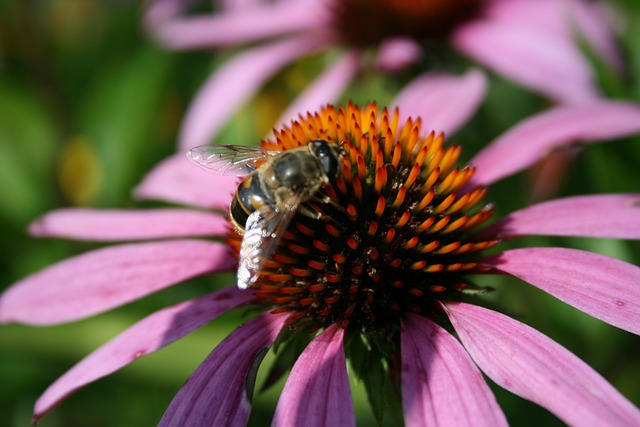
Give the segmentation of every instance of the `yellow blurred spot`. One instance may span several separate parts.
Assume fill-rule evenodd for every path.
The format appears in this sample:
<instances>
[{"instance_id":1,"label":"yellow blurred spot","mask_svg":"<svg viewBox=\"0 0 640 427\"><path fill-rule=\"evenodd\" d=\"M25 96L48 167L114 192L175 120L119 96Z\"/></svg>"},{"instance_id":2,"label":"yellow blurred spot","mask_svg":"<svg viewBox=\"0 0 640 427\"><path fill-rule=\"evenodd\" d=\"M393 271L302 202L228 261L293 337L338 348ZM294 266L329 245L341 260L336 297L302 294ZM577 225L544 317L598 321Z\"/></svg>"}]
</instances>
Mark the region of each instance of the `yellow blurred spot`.
<instances>
[{"instance_id":1,"label":"yellow blurred spot","mask_svg":"<svg viewBox=\"0 0 640 427\"><path fill-rule=\"evenodd\" d=\"M95 199L98 194L103 182L103 169L98 157L94 149L85 137L77 136L69 140L65 145L62 150L59 166L59 180L61 189L64 196L74 205L88 205Z\"/></svg>"}]
</instances>

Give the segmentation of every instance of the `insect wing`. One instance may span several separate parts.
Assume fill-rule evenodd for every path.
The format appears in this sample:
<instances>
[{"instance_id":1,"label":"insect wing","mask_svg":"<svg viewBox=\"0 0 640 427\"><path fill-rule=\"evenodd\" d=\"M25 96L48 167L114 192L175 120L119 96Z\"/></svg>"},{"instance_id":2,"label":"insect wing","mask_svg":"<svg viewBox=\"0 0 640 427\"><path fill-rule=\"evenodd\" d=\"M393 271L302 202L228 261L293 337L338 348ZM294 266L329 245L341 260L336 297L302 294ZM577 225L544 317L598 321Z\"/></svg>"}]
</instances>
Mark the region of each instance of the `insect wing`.
<instances>
[{"instance_id":1,"label":"insect wing","mask_svg":"<svg viewBox=\"0 0 640 427\"><path fill-rule=\"evenodd\" d=\"M239 254L238 288L245 289L253 285L257 280L266 263L273 255L283 234L294 216L302 200L301 195L293 195L282 206L275 209L269 206L265 206L251 213L247 220Z\"/></svg>"},{"instance_id":2,"label":"insect wing","mask_svg":"<svg viewBox=\"0 0 640 427\"><path fill-rule=\"evenodd\" d=\"M268 150L258 146L253 146L227 145L220 144L216 145L203 145L191 149L186 153L189 159L208 171L221 175L236 175L241 176L246 175L254 171L257 167L258 163L268 157L280 153L280 151Z\"/></svg>"}]
</instances>

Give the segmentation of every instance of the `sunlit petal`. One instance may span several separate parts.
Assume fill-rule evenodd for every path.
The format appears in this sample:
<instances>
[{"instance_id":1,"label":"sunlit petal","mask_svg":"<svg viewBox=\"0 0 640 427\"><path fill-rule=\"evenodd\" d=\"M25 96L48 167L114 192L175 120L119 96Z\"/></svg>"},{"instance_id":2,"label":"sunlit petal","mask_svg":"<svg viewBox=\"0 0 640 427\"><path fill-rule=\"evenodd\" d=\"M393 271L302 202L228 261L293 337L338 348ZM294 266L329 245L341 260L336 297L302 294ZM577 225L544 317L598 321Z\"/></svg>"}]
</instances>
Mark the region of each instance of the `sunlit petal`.
<instances>
[{"instance_id":1,"label":"sunlit petal","mask_svg":"<svg viewBox=\"0 0 640 427\"><path fill-rule=\"evenodd\" d=\"M482 236L505 239L528 235L547 235L604 237L624 239L640 239L640 195L628 194L626 195L594 195L570 197L540 203L509 214L483 231Z\"/></svg>"},{"instance_id":2,"label":"sunlit petal","mask_svg":"<svg viewBox=\"0 0 640 427\"><path fill-rule=\"evenodd\" d=\"M203 362L187 381L174 398L160 421L159 426L191 425L196 426L245 426L251 412L251 402L257 369L268 348L272 345L286 320L286 316L267 313L254 318L230 334Z\"/></svg>"},{"instance_id":3,"label":"sunlit petal","mask_svg":"<svg viewBox=\"0 0 640 427\"><path fill-rule=\"evenodd\" d=\"M179 144L184 150L197 146L211 143L213 138L231 115L245 102L254 95L259 88L274 74L290 62L302 56L315 52L327 43L321 36L293 38L246 50L227 61L211 75L201 88L186 114L179 135Z\"/></svg>"},{"instance_id":4,"label":"sunlit petal","mask_svg":"<svg viewBox=\"0 0 640 427\"><path fill-rule=\"evenodd\" d=\"M640 425L640 411L594 370L566 349L530 327L499 313L477 306L455 302L446 304L448 315L463 344L475 362L489 378L506 389L547 409L569 425L582 426L631 426Z\"/></svg>"},{"instance_id":5,"label":"sunlit petal","mask_svg":"<svg viewBox=\"0 0 640 427\"><path fill-rule=\"evenodd\" d=\"M410 426L506 426L507 422L496 400L481 374L459 342L443 328L423 317L413 315L401 324L402 372L402 391L405 423Z\"/></svg>"},{"instance_id":6,"label":"sunlit petal","mask_svg":"<svg viewBox=\"0 0 640 427\"><path fill-rule=\"evenodd\" d=\"M35 407L35 417L39 418L76 390L98 379L110 374L143 356L151 353L179 339L231 309L250 301L254 296L249 292L241 291L234 286L203 297L160 310L135 324L85 358L68 371L49 387L37 401Z\"/></svg>"},{"instance_id":7,"label":"sunlit petal","mask_svg":"<svg viewBox=\"0 0 640 427\"><path fill-rule=\"evenodd\" d=\"M192 240L179 240L121 245L100 249L70 258L25 278L6 290L0 297L0 321L42 325L60 323L79 319L108 310L204 273L230 270L236 263L225 244Z\"/></svg>"},{"instance_id":8,"label":"sunlit petal","mask_svg":"<svg viewBox=\"0 0 640 427\"><path fill-rule=\"evenodd\" d=\"M449 135L453 133L471 117L484 99L486 88L486 79L483 73L475 68L460 76L437 73L425 73L413 80L399 93L391 104L391 108L399 106L401 123L409 117L421 117L424 128Z\"/></svg>"},{"instance_id":9,"label":"sunlit petal","mask_svg":"<svg viewBox=\"0 0 640 427\"><path fill-rule=\"evenodd\" d=\"M134 196L139 199L159 200L205 208L214 208L226 211L228 208L240 179L234 175L225 176L217 175L206 171L187 159L186 154L182 153L168 158L153 169L143 180L134 191Z\"/></svg>"},{"instance_id":10,"label":"sunlit petal","mask_svg":"<svg viewBox=\"0 0 640 427\"><path fill-rule=\"evenodd\" d=\"M40 237L51 237L81 240L110 241L138 240L181 237L204 236L223 236L228 230L228 222L222 215L201 211L185 209L112 210L84 209L62 209L50 212L32 223L29 227L30 234Z\"/></svg>"},{"instance_id":11,"label":"sunlit petal","mask_svg":"<svg viewBox=\"0 0 640 427\"><path fill-rule=\"evenodd\" d=\"M487 259L485 263L499 270L517 277L535 286L590 315L627 331L640 335L640 267L609 257L579 250L563 248L526 248L507 251Z\"/></svg>"},{"instance_id":12,"label":"sunlit petal","mask_svg":"<svg viewBox=\"0 0 640 427\"><path fill-rule=\"evenodd\" d=\"M470 162L477 168L471 185L488 185L498 180L527 168L546 156L551 151L576 142L589 143L608 141L627 136L640 132L640 106L632 103L608 101L601 101L594 104L572 107L558 107L527 119L513 127L477 154Z\"/></svg>"},{"instance_id":13,"label":"sunlit petal","mask_svg":"<svg viewBox=\"0 0 640 427\"><path fill-rule=\"evenodd\" d=\"M343 347L344 331L335 323L313 340L299 357L294 366L285 385L277 406L272 425L277 426L285 426L304 425L309 427L334 426L355 426L355 418L347 374L345 356Z\"/></svg>"}]
</instances>

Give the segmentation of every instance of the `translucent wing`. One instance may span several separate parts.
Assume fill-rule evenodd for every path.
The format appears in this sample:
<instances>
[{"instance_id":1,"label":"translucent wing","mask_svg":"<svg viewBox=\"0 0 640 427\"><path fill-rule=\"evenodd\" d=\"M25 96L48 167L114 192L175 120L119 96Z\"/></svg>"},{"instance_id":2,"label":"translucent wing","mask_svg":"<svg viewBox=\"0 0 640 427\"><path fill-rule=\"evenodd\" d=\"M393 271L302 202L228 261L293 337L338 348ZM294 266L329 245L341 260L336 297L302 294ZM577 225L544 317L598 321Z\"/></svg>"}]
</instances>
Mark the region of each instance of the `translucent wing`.
<instances>
[{"instance_id":1,"label":"translucent wing","mask_svg":"<svg viewBox=\"0 0 640 427\"><path fill-rule=\"evenodd\" d=\"M258 163L266 157L272 156L280 153L280 151L268 150L258 146L253 146L227 145L219 144L217 145L204 145L193 148L188 151L187 157L194 162L208 171L221 175L236 175L240 176L249 174L256 169Z\"/></svg>"},{"instance_id":2,"label":"translucent wing","mask_svg":"<svg viewBox=\"0 0 640 427\"><path fill-rule=\"evenodd\" d=\"M302 200L301 195L294 194L280 207L274 208L269 206L265 206L249 215L247 220L239 254L238 287L242 289L246 289L255 283L266 262L271 258L277 247L279 241L294 216Z\"/></svg>"}]
</instances>

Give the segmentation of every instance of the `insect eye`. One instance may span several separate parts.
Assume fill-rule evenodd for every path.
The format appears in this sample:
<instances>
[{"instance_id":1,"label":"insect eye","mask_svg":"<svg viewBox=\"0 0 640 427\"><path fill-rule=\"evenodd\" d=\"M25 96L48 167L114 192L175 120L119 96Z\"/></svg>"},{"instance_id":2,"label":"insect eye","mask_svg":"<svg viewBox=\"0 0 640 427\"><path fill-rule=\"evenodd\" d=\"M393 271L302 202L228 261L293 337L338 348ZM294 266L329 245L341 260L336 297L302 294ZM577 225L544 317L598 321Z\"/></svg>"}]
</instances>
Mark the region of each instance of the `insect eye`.
<instances>
[{"instance_id":1,"label":"insect eye","mask_svg":"<svg viewBox=\"0 0 640 427\"><path fill-rule=\"evenodd\" d=\"M340 168L339 169L338 158L331 149L328 142L324 140L315 140L310 143L312 146L312 150L314 154L318 159L327 177L332 181L338 177Z\"/></svg>"}]
</instances>

